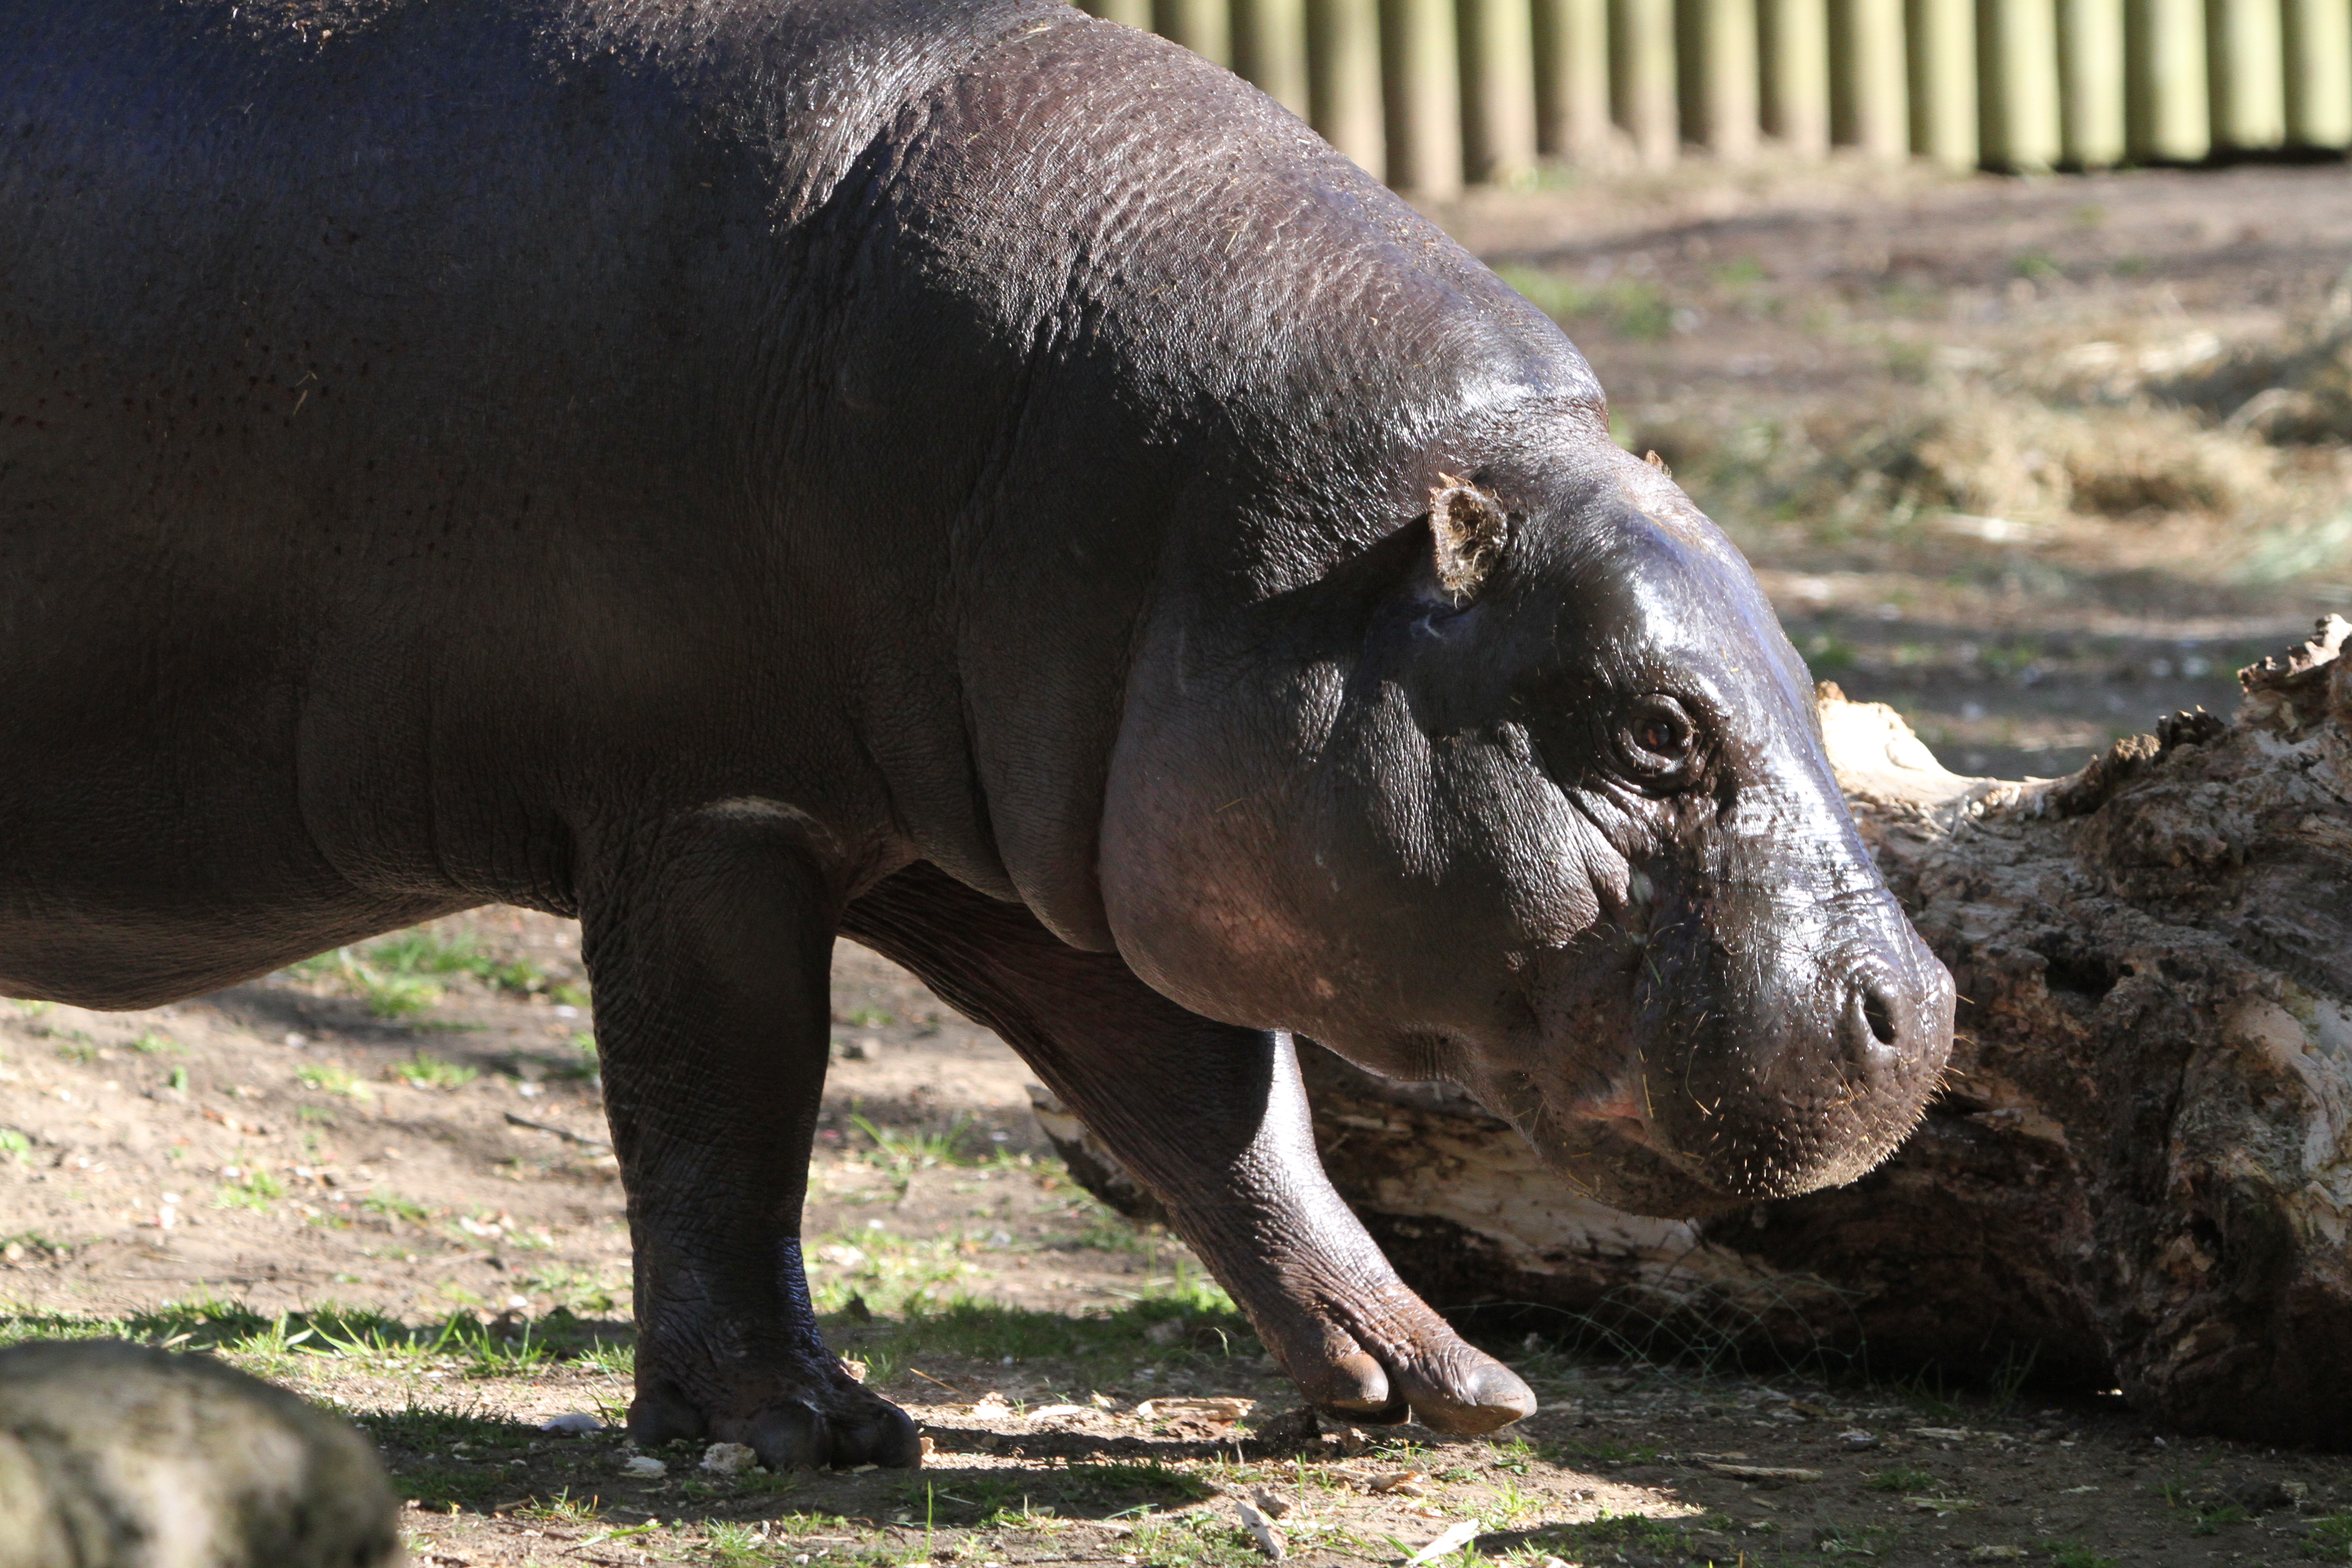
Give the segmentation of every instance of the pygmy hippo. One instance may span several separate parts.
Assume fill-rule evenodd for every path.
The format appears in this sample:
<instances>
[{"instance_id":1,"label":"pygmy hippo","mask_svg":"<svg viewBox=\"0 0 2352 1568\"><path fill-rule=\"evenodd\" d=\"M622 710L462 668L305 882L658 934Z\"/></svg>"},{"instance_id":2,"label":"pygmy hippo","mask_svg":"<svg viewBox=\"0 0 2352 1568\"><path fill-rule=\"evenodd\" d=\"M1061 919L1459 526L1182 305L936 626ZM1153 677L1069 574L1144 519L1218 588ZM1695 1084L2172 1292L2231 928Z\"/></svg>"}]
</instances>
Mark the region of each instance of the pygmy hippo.
<instances>
[{"instance_id":1,"label":"pygmy hippo","mask_svg":"<svg viewBox=\"0 0 2352 1568\"><path fill-rule=\"evenodd\" d=\"M1146 1183L1314 1404L1351 1419L1487 1431L1531 1410L1529 1391L1407 1291L1323 1179L1307 1131L1292 1034L1388 1076L1464 1084L1549 1151L1584 1147L1599 1118L1715 1186L1762 1198L1851 1180L1905 1135L1948 1053L1952 990L1874 874L1820 750L1806 674L1738 552L1663 473L1617 448L1591 370L1552 322L1265 96L1175 46L1046 0L0 0L0 993L121 1008L186 997L404 924L498 900L581 918L614 1140L627 1189L640 1335L632 1434L748 1442L772 1465L917 1462L908 1417L841 1373L813 1319L798 1230L828 1041L828 951L840 933L877 947L1008 1040Z\"/></svg>"},{"instance_id":2,"label":"pygmy hippo","mask_svg":"<svg viewBox=\"0 0 2352 1568\"><path fill-rule=\"evenodd\" d=\"M373 1445L353 1427L289 1393L201 1355L180 1355L117 1341L32 1342L0 1352L0 1568L391 1568L404 1561L392 1488Z\"/></svg>"}]
</instances>

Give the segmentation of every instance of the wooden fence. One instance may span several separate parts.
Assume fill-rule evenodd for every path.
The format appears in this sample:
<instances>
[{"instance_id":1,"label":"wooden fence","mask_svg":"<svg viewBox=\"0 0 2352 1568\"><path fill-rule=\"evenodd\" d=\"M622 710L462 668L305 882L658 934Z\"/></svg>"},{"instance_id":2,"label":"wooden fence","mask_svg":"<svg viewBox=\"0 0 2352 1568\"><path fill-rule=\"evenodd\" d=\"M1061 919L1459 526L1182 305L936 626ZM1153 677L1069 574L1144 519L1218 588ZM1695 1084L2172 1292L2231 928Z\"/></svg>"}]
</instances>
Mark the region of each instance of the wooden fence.
<instances>
[{"instance_id":1,"label":"wooden fence","mask_svg":"<svg viewBox=\"0 0 2352 1568\"><path fill-rule=\"evenodd\" d=\"M1150 29L1236 70L1300 114L1342 151L1393 185L1442 198L1469 184L1522 179L1544 158L1592 166L1664 165L1691 153L1735 162L1773 148L1785 157L1820 158L1841 147L1864 156L2021 171L2202 159L2213 152L2352 146L2352 0L1079 0L1093 14Z\"/></svg>"}]
</instances>

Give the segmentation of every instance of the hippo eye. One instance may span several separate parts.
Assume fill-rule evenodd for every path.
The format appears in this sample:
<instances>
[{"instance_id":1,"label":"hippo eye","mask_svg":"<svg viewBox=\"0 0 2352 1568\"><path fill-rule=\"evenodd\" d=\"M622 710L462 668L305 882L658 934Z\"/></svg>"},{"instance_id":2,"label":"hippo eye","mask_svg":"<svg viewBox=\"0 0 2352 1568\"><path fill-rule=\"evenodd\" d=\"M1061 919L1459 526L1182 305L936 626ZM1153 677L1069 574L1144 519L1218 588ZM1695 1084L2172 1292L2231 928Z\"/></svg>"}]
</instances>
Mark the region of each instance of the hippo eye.
<instances>
[{"instance_id":1,"label":"hippo eye","mask_svg":"<svg viewBox=\"0 0 2352 1568\"><path fill-rule=\"evenodd\" d=\"M1619 736L1620 745L1629 772L1647 787L1674 786L1686 781L1695 765L1697 751L1696 727L1686 710L1673 699L1654 694L1633 702Z\"/></svg>"}]
</instances>

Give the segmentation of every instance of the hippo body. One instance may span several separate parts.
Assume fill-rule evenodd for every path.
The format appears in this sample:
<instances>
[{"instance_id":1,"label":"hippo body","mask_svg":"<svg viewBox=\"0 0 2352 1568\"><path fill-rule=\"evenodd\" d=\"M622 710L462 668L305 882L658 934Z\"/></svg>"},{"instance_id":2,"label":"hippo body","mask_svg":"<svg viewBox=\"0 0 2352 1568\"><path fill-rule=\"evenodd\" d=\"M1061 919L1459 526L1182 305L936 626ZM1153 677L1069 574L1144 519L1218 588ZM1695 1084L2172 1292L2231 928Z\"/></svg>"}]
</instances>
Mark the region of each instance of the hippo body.
<instances>
[{"instance_id":1,"label":"hippo body","mask_svg":"<svg viewBox=\"0 0 2352 1568\"><path fill-rule=\"evenodd\" d=\"M1591 371L1550 321L1266 98L1174 46L1045 0L0 1L0 994L134 1008L225 986L340 943L494 900L580 917L636 1258L638 1437L749 1441L770 1464L915 1462L904 1415L842 1376L816 1334L799 1254L799 1212L827 1050L829 947L844 932L894 956L1012 1043L1154 1191L1310 1398L1347 1415L1484 1431L1532 1408L1518 1380L1457 1338L1391 1274L1315 1163L1288 1030L1392 1076L1463 1082L1565 1167L1604 1123L1735 1193L1787 1194L1859 1174L1908 1130L1948 1046L1950 988L1874 874L1821 755L1805 675L1738 556L1662 473L1615 448Z\"/></svg>"}]
</instances>

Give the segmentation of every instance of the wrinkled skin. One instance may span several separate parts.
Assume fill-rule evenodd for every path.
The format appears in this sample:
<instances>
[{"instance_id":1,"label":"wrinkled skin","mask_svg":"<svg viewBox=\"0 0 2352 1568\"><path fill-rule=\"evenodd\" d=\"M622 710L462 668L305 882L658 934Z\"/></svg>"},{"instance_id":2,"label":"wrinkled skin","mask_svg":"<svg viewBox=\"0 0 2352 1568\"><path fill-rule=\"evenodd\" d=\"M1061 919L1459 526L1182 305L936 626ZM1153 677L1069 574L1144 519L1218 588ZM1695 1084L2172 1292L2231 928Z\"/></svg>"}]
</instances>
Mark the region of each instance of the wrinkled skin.
<instances>
[{"instance_id":1,"label":"wrinkled skin","mask_svg":"<svg viewBox=\"0 0 2352 1568\"><path fill-rule=\"evenodd\" d=\"M1568 1167L1602 1122L1718 1188L1763 1196L1851 1179L1914 1120L1948 1050L1951 990L1871 871L1821 755L1801 668L1738 556L1662 475L1614 448L1590 371L1557 330L1449 241L1243 83L1168 45L1045 0L372 1L338 10L198 0L0 1L0 992L138 1007L241 981L334 944L495 900L581 917L636 1256L638 1438L734 1438L775 1465L917 1462L907 1417L838 1373L812 1317L797 1236L827 1045L827 955L845 931L892 955L1013 1044L1149 1184L1311 1399L1353 1417L1486 1431L1533 1407L1517 1377L1460 1340L1399 1282L1323 1178L1307 1133L1290 1030L1388 1074L1461 1081Z\"/></svg>"}]
</instances>

